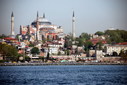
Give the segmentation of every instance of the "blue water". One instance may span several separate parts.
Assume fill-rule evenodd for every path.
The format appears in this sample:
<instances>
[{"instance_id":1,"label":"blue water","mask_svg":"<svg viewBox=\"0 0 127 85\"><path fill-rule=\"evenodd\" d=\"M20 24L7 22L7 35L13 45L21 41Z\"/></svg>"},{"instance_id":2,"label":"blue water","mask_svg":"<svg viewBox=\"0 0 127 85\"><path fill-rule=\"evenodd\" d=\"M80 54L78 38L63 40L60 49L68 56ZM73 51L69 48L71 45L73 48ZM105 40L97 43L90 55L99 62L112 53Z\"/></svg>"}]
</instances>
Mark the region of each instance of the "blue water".
<instances>
[{"instance_id":1,"label":"blue water","mask_svg":"<svg viewBox=\"0 0 127 85\"><path fill-rule=\"evenodd\" d=\"M61 66L1 66L0 69L0 85L127 85L127 64L126 66L122 65L77 65L73 66L73 65L64 66L65 65Z\"/></svg>"}]
</instances>

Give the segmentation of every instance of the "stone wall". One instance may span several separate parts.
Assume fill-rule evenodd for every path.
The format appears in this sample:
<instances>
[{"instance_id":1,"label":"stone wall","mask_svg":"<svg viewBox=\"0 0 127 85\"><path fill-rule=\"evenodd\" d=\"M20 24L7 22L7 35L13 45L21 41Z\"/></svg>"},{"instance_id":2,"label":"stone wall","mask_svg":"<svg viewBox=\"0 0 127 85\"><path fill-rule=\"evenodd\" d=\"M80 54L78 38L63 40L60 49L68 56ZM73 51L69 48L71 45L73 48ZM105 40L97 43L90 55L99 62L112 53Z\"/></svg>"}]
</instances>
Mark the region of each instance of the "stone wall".
<instances>
[{"instance_id":1,"label":"stone wall","mask_svg":"<svg viewBox=\"0 0 127 85\"><path fill-rule=\"evenodd\" d=\"M102 62L116 62L120 61L120 58L122 57L103 57L99 60Z\"/></svg>"}]
</instances>

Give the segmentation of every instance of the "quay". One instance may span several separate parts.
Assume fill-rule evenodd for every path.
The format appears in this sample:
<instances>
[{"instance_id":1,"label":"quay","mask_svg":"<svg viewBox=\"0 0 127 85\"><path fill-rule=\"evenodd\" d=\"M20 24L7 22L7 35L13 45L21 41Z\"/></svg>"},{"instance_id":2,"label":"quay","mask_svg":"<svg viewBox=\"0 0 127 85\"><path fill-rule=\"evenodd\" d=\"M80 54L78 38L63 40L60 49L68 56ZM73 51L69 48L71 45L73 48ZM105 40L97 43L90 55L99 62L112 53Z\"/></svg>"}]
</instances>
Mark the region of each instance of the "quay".
<instances>
[{"instance_id":1,"label":"quay","mask_svg":"<svg viewBox=\"0 0 127 85\"><path fill-rule=\"evenodd\" d=\"M67 63L0 63L0 66L39 66L52 65L127 65L127 63L92 63L94 62L86 63L77 63L73 62L75 63L69 62L65 62Z\"/></svg>"}]
</instances>

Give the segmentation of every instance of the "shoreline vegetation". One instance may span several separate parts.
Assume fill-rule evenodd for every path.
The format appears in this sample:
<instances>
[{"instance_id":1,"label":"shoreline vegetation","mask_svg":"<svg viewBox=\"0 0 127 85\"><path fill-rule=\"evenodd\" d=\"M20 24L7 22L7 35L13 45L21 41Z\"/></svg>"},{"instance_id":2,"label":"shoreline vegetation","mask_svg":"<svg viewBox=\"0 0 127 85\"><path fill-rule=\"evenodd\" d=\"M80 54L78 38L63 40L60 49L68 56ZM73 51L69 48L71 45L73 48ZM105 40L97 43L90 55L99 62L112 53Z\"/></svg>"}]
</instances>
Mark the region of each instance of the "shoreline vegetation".
<instances>
[{"instance_id":1,"label":"shoreline vegetation","mask_svg":"<svg viewBox=\"0 0 127 85\"><path fill-rule=\"evenodd\" d=\"M92 63L94 62L86 63L77 63L73 62L75 63L71 62L69 63L0 63L0 66L40 66L53 65L127 65L127 63Z\"/></svg>"}]
</instances>

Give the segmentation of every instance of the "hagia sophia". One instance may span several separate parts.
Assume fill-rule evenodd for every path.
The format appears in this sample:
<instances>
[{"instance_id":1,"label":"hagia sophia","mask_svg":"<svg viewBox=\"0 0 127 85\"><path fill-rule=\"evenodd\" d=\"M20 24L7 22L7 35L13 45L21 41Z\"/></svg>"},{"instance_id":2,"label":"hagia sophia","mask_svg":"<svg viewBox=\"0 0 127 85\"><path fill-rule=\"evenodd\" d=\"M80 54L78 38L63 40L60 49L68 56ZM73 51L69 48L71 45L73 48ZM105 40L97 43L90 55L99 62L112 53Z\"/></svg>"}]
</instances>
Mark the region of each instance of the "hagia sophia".
<instances>
[{"instance_id":1,"label":"hagia sophia","mask_svg":"<svg viewBox=\"0 0 127 85\"><path fill-rule=\"evenodd\" d=\"M37 40L38 42L38 40L49 39L56 39L64 36L65 34L64 35L63 30L61 26L58 26L53 24L45 18L45 14L43 14L43 17L40 17L37 11L37 17L31 24L31 25L24 26L20 26L20 35L19 36L20 40L23 40L28 39L29 41L33 41Z\"/></svg>"}]
</instances>

